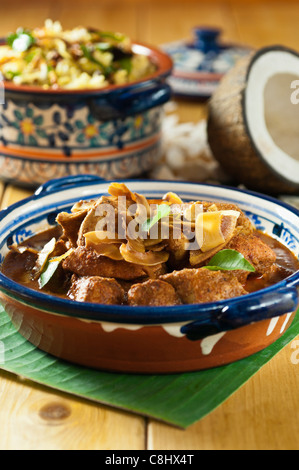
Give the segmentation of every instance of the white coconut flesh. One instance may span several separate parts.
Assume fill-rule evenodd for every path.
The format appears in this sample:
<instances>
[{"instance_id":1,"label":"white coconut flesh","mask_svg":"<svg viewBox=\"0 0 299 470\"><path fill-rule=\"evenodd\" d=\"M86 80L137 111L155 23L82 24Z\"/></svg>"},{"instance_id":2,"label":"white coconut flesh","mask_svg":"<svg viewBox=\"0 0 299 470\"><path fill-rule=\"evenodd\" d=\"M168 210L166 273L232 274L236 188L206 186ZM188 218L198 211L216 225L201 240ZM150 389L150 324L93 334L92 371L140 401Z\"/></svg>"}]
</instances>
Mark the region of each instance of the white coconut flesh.
<instances>
[{"instance_id":1,"label":"white coconut flesh","mask_svg":"<svg viewBox=\"0 0 299 470\"><path fill-rule=\"evenodd\" d=\"M296 54L283 50L269 50L254 59L248 72L247 83L244 95L244 121L249 135L256 150L264 161L271 169L291 183L299 184L299 102L297 105L291 98L294 91L294 82L299 80L299 58Z\"/></svg>"}]
</instances>

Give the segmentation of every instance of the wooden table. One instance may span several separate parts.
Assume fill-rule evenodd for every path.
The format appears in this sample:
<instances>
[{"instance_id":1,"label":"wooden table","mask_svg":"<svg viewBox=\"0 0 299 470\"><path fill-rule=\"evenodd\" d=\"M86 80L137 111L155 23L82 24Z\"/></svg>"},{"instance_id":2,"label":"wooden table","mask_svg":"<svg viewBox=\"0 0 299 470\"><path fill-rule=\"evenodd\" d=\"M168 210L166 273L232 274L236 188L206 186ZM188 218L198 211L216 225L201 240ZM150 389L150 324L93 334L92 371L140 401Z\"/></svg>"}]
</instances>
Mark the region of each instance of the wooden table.
<instances>
[{"instance_id":1,"label":"wooden table","mask_svg":"<svg viewBox=\"0 0 299 470\"><path fill-rule=\"evenodd\" d=\"M143 450L218 450L231 449L236 450L299 449L299 402L298 398L299 382L299 365L298 341L293 341L238 391L212 413L186 430L180 430L156 421L56 392L5 372L0 371L0 450L37 450L55 449L68 450ZM157 45L177 39L189 37L191 28L199 24L222 26L224 32L223 39L246 43L256 47L280 43L294 48L298 47L299 32L298 28L299 6L296 2L252 1L212 1L207 2L166 0L155 1L121 0L88 1L66 0L55 2L49 0L21 2L17 0L5 3L0 20L0 28L3 35L19 26L33 27L42 23L45 18L59 19L65 28L81 24L98 26L106 29L123 31L135 39ZM182 121L198 121L206 111L204 105L180 102L178 110ZM27 196L32 192L1 184L0 189L2 208Z\"/></svg>"}]
</instances>

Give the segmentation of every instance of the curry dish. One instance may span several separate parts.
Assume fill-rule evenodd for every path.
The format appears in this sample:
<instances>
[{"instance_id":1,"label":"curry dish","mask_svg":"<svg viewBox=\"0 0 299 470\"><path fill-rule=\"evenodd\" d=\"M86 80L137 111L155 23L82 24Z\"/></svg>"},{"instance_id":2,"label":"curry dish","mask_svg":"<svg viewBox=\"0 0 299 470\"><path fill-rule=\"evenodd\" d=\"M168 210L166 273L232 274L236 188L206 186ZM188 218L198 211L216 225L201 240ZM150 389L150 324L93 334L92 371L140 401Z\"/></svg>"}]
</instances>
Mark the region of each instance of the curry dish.
<instances>
[{"instance_id":1,"label":"curry dish","mask_svg":"<svg viewBox=\"0 0 299 470\"><path fill-rule=\"evenodd\" d=\"M60 212L57 217L57 225L30 238L18 245L12 245L2 264L2 273L15 281L30 288L61 297L81 302L138 306L163 306L211 302L241 296L277 283L299 269L299 262L291 251L275 239L256 230L252 223L242 210L233 204L203 201L183 202L177 194L168 193L160 200L147 199L142 195L131 192L125 184L111 183L107 195L91 201L81 201L74 204L70 212Z\"/></svg>"}]
</instances>

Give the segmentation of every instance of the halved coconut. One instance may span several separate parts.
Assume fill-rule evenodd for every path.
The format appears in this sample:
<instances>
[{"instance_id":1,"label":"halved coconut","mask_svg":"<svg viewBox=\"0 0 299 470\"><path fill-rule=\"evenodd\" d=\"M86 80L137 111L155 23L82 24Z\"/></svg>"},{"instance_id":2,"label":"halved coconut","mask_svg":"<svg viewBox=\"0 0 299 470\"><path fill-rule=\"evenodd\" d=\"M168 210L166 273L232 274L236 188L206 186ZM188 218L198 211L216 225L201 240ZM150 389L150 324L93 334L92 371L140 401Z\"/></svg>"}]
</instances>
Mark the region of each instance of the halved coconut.
<instances>
[{"instance_id":1,"label":"halved coconut","mask_svg":"<svg viewBox=\"0 0 299 470\"><path fill-rule=\"evenodd\" d=\"M299 92L295 90L299 85L299 55L294 51L281 46L264 48L241 59L231 71L226 74L209 102L208 133L208 141L214 155L226 172L233 177L236 183L242 183L249 189L276 194L282 193L291 194L299 191L299 99Z\"/></svg>"}]
</instances>

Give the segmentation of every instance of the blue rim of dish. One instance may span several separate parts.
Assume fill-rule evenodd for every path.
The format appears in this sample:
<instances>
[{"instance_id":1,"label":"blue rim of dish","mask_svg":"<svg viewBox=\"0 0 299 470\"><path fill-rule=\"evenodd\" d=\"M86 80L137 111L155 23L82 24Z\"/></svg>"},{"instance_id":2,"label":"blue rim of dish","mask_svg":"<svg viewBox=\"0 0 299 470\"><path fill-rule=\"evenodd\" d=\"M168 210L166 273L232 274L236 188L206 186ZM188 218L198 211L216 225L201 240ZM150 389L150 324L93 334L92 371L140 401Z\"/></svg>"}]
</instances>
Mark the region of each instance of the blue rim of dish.
<instances>
[{"instance_id":1,"label":"blue rim of dish","mask_svg":"<svg viewBox=\"0 0 299 470\"><path fill-rule=\"evenodd\" d=\"M262 307L262 300L272 298L275 304L275 297L298 288L299 282L299 270L287 277L287 278L273 285L255 292L233 298L212 302L193 304L186 304L174 306L160 306L156 307L148 306L107 305L84 302L79 302L58 297L28 288L10 279L0 272L0 290L9 297L13 297L17 301L51 314L58 314L75 318L98 321L104 321L128 324L141 324L148 325L160 323L170 323L201 319L205 316L209 318L221 313L229 308L236 309L239 305L244 311L249 304ZM43 197L80 186L91 186L97 184L109 184L117 180L106 180L96 177L89 181L75 182L48 192L41 189L52 183L69 179L66 177L52 180L39 188L34 195L15 203L4 209L0 213L0 222L7 213L20 207L25 204ZM174 181L178 184L185 184L212 188L215 187L260 198L285 208L299 217L299 210L286 203L275 198L258 192L236 188L231 186L181 181ZM133 183L151 182L149 180L125 179L120 181L126 184ZM175 183L170 180L153 181L153 183Z\"/></svg>"}]
</instances>

